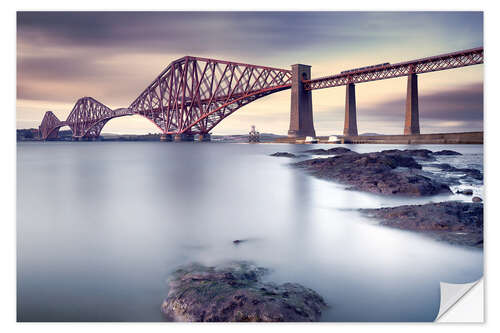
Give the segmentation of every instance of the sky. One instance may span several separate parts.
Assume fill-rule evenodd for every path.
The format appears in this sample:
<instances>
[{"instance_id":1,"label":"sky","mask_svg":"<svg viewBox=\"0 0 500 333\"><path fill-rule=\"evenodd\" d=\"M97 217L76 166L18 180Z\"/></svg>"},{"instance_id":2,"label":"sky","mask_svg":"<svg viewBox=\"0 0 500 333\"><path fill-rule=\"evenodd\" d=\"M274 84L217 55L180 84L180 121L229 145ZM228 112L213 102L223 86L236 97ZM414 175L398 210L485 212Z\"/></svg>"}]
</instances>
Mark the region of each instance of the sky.
<instances>
[{"instance_id":1,"label":"sky","mask_svg":"<svg viewBox=\"0 0 500 333\"><path fill-rule=\"evenodd\" d=\"M60 120L65 120L77 100L84 96L91 96L113 109L128 106L170 62L186 55L198 56L289 69L293 63L310 64L313 78L329 75L348 69L386 62L394 63L483 46L483 12L17 12L17 128L38 127L46 111L52 110ZM418 75L421 133L479 131L483 129L483 64L469 67ZM355 85L359 133L403 134L407 78L396 78ZM254 125L263 133L288 134L290 113L290 90L285 90L257 100L241 108L213 129L212 134L244 134ZM342 134L344 120L345 86L313 91L313 118L317 135ZM102 133L128 133L132 134L159 133L158 129L148 120L138 115L110 120Z\"/></svg>"}]
</instances>

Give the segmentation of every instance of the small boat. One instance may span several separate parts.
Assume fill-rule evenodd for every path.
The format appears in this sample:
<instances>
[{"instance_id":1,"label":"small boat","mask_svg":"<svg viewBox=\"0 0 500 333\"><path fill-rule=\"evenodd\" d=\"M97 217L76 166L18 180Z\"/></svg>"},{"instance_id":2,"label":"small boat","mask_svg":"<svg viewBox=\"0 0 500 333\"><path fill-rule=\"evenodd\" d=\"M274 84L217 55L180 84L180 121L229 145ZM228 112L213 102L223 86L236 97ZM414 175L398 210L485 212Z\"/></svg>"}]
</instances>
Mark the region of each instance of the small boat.
<instances>
[{"instance_id":1,"label":"small boat","mask_svg":"<svg viewBox=\"0 0 500 333\"><path fill-rule=\"evenodd\" d=\"M304 142L304 143L309 144L319 143L317 142L319 141L315 138L311 136L307 136Z\"/></svg>"},{"instance_id":2,"label":"small boat","mask_svg":"<svg viewBox=\"0 0 500 333\"><path fill-rule=\"evenodd\" d=\"M329 136L328 143L340 143L340 138L337 136Z\"/></svg>"}]
</instances>

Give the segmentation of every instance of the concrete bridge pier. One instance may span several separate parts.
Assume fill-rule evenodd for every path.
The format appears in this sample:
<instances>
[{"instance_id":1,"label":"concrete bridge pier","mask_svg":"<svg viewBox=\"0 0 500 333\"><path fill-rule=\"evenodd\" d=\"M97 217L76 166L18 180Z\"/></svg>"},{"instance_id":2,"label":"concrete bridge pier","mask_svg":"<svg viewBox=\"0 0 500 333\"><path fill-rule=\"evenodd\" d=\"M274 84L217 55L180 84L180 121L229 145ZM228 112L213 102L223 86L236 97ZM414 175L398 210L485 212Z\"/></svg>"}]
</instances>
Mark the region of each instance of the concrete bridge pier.
<instances>
[{"instance_id":1,"label":"concrete bridge pier","mask_svg":"<svg viewBox=\"0 0 500 333\"><path fill-rule=\"evenodd\" d=\"M194 135L191 133L182 133L180 134L176 134L174 137L174 141L177 142L185 142L194 141Z\"/></svg>"},{"instance_id":2,"label":"concrete bridge pier","mask_svg":"<svg viewBox=\"0 0 500 333\"><path fill-rule=\"evenodd\" d=\"M417 74L411 73L413 74L408 75L407 92L406 103L405 122L404 135L420 134L419 121L418 96L418 87Z\"/></svg>"},{"instance_id":3,"label":"concrete bridge pier","mask_svg":"<svg viewBox=\"0 0 500 333\"><path fill-rule=\"evenodd\" d=\"M211 135L208 133L202 133L198 134L198 141L203 142L207 142L211 141Z\"/></svg>"},{"instance_id":4,"label":"concrete bridge pier","mask_svg":"<svg viewBox=\"0 0 500 333\"><path fill-rule=\"evenodd\" d=\"M160 141L163 142L169 142L173 141L173 139L172 135L168 134L161 134L160 137Z\"/></svg>"},{"instance_id":5,"label":"concrete bridge pier","mask_svg":"<svg viewBox=\"0 0 500 333\"><path fill-rule=\"evenodd\" d=\"M310 136L315 137L315 132L313 123L312 104L312 95L311 91L305 90L302 80L307 80L311 78L310 70L311 66L300 64L292 65L292 75L291 98L290 129L289 127L288 136L292 138Z\"/></svg>"},{"instance_id":6,"label":"concrete bridge pier","mask_svg":"<svg viewBox=\"0 0 500 333\"><path fill-rule=\"evenodd\" d=\"M355 87L354 83L349 83L346 87L345 113L344 131L343 132L344 136L357 136L358 134L356 114L356 104L355 91Z\"/></svg>"}]
</instances>

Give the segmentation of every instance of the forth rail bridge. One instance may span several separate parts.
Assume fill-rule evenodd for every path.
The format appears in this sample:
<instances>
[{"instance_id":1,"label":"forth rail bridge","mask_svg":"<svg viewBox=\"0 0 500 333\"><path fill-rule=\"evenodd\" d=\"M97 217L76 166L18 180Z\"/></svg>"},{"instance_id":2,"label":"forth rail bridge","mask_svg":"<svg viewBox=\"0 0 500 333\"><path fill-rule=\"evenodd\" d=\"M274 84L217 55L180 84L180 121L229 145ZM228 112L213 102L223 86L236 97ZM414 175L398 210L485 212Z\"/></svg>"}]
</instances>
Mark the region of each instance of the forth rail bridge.
<instances>
[{"instance_id":1,"label":"forth rail bridge","mask_svg":"<svg viewBox=\"0 0 500 333\"><path fill-rule=\"evenodd\" d=\"M290 138L299 138L307 136L316 137L313 123L312 90L342 86L346 86L344 137L354 137L358 135L356 115L355 84L360 83L406 76L408 78L405 117L404 135L420 135L418 100L417 75L425 73L464 67L483 63L483 47L471 49L393 64L387 63L350 70L337 74L313 79L310 74L311 66L300 64L292 65L290 70L206 58L187 56L174 61L127 107L113 110L91 97L84 97L78 100L66 120L61 122L51 111L46 112L39 128L40 135L43 140L58 138L59 129L65 125L71 128L73 140L98 138L102 129L110 119L132 115L139 115L148 119L162 131L161 139L165 141L192 141L197 134L200 141L210 140L210 131L224 119L240 108L262 97L291 88L291 102L290 125L288 133Z\"/></svg>"}]
</instances>

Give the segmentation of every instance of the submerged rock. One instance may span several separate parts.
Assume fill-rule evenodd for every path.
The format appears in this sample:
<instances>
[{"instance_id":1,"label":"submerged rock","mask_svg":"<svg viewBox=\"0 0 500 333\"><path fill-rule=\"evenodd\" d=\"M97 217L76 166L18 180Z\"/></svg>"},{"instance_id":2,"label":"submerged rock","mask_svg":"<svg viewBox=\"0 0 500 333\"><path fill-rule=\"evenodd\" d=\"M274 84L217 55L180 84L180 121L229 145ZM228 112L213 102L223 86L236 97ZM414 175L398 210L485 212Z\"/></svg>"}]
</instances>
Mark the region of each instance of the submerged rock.
<instances>
[{"instance_id":1,"label":"submerged rock","mask_svg":"<svg viewBox=\"0 0 500 333\"><path fill-rule=\"evenodd\" d=\"M407 205L389 208L371 209L361 209L360 211L369 216L375 218L380 219L382 225L425 233L437 239L460 245L479 247L483 246L483 203L471 203L455 201L447 201L449 202L432 203L421 205Z\"/></svg>"},{"instance_id":2,"label":"submerged rock","mask_svg":"<svg viewBox=\"0 0 500 333\"><path fill-rule=\"evenodd\" d=\"M391 150L385 150L380 152L380 154L398 155L416 158L427 160L436 160L433 156L433 152L429 150L425 149L411 149L413 150L408 149L404 150L393 149Z\"/></svg>"},{"instance_id":3,"label":"submerged rock","mask_svg":"<svg viewBox=\"0 0 500 333\"><path fill-rule=\"evenodd\" d=\"M345 154L323 159L313 159L295 163L299 167L304 168L316 176L325 179L334 180L352 186L348 189L352 189L387 195L398 195L423 196L444 193L452 193L449 186L421 175L414 171L422 169L421 165L415 161L408 151L392 150L360 154ZM423 149L414 153L423 156L427 154Z\"/></svg>"},{"instance_id":4,"label":"submerged rock","mask_svg":"<svg viewBox=\"0 0 500 333\"><path fill-rule=\"evenodd\" d=\"M190 264L175 271L169 280L170 290L161 307L162 312L171 320L182 321L214 321L221 322L244 321L316 321L320 319L322 309L327 306L322 297L312 290L295 283L287 283L280 285L268 282L262 282L261 277L269 271L264 268L258 267L248 262L240 261L231 263L222 267L209 267L198 264Z\"/></svg>"},{"instance_id":5,"label":"submerged rock","mask_svg":"<svg viewBox=\"0 0 500 333\"><path fill-rule=\"evenodd\" d=\"M464 173L465 177L469 177L478 180L483 180L483 175L480 170L475 169L471 168L458 168L454 167L449 164L445 163L440 163L438 164L430 164L427 166L438 168L444 171L456 173Z\"/></svg>"},{"instance_id":6,"label":"submerged rock","mask_svg":"<svg viewBox=\"0 0 500 333\"><path fill-rule=\"evenodd\" d=\"M297 157L297 156L291 153L285 152L277 152L272 154L269 156L280 157L284 157L293 158Z\"/></svg>"},{"instance_id":7,"label":"submerged rock","mask_svg":"<svg viewBox=\"0 0 500 333\"><path fill-rule=\"evenodd\" d=\"M460 153L455 151L449 150L442 150L440 151L435 152L432 154L437 155L447 155L451 156L458 155L463 155Z\"/></svg>"},{"instance_id":8,"label":"submerged rock","mask_svg":"<svg viewBox=\"0 0 500 333\"><path fill-rule=\"evenodd\" d=\"M472 202L477 203L479 203L483 201L480 197L475 196L475 197L472 198Z\"/></svg>"},{"instance_id":9,"label":"submerged rock","mask_svg":"<svg viewBox=\"0 0 500 333\"><path fill-rule=\"evenodd\" d=\"M327 149L315 149L304 151L303 153L318 155L335 155L347 153L356 153L345 147L333 147L335 148Z\"/></svg>"},{"instance_id":10,"label":"submerged rock","mask_svg":"<svg viewBox=\"0 0 500 333\"><path fill-rule=\"evenodd\" d=\"M473 190L471 189L467 189L463 190L457 190L456 193L459 194L469 195L473 195Z\"/></svg>"}]
</instances>

